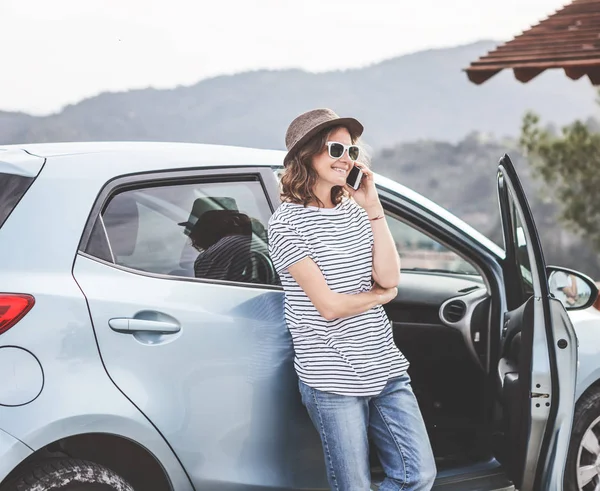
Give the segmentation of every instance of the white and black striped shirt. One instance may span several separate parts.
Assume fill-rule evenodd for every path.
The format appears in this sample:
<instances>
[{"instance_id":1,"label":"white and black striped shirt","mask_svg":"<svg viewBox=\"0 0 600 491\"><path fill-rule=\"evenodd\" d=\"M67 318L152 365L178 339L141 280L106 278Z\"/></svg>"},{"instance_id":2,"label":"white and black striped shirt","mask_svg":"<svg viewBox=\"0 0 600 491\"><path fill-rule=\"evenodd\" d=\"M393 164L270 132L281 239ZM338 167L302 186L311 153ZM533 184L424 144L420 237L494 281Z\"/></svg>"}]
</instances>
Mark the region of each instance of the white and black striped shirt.
<instances>
[{"instance_id":1,"label":"white and black striped shirt","mask_svg":"<svg viewBox=\"0 0 600 491\"><path fill-rule=\"evenodd\" d=\"M408 369L408 362L394 344L391 326L383 307L379 305L362 314L328 321L321 316L308 297L286 269L306 257L310 257L319 267L330 289L338 293L355 294L371 290L373 235L366 212L351 199L345 199L333 208L319 208L284 202L275 212L269 222L269 249L272 260L280 276L285 293L285 318L294 343L296 372L302 381L315 389L342 395L359 396L370 396L379 394L389 379L403 374Z\"/></svg>"}]
</instances>

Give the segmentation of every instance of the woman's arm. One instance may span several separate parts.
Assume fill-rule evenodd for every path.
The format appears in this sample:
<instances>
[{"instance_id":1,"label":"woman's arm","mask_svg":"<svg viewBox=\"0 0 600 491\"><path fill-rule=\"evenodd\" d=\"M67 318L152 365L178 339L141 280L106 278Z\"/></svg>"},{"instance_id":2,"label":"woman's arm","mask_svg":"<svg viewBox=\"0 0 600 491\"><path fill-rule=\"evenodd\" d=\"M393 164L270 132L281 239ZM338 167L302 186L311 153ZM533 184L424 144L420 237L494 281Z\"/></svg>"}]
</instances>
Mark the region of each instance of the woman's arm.
<instances>
[{"instance_id":1,"label":"woman's arm","mask_svg":"<svg viewBox=\"0 0 600 491\"><path fill-rule=\"evenodd\" d=\"M385 219L384 211L379 199L375 185L372 171L363 164L357 163L364 175L359 189L355 191L347 185L347 188L357 203L365 209L369 218L374 237L373 256L373 278L375 282L385 288L396 287L400 280L400 260L393 237Z\"/></svg>"},{"instance_id":2,"label":"woman's arm","mask_svg":"<svg viewBox=\"0 0 600 491\"><path fill-rule=\"evenodd\" d=\"M387 224L382 206L379 204L378 208L366 210L369 217L374 238L373 255L373 277L376 283L387 288L395 287L399 284L400 278L400 258L392 235ZM375 220L371 218L383 217Z\"/></svg>"},{"instance_id":3,"label":"woman's arm","mask_svg":"<svg viewBox=\"0 0 600 491\"><path fill-rule=\"evenodd\" d=\"M345 294L332 291L329 287L321 271L315 262L309 256L290 266L287 270L307 295L322 317L328 320L356 315L367 311L377 305L384 305L397 296L397 288L384 288L375 284L371 291L357 294Z\"/></svg>"}]
</instances>

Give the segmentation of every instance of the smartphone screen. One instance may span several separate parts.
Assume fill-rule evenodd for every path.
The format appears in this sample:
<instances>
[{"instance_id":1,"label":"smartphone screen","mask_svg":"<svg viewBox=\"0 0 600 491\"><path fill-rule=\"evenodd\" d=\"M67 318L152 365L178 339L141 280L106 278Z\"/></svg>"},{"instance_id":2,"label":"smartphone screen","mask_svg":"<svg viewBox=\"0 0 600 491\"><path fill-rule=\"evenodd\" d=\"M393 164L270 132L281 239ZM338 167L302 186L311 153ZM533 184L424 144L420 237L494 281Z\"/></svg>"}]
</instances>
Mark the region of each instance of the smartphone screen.
<instances>
[{"instance_id":1,"label":"smartphone screen","mask_svg":"<svg viewBox=\"0 0 600 491\"><path fill-rule=\"evenodd\" d=\"M362 178L363 174L361 170L357 166L353 166L353 167L349 173L346 180L347 184L355 190L359 188Z\"/></svg>"}]
</instances>

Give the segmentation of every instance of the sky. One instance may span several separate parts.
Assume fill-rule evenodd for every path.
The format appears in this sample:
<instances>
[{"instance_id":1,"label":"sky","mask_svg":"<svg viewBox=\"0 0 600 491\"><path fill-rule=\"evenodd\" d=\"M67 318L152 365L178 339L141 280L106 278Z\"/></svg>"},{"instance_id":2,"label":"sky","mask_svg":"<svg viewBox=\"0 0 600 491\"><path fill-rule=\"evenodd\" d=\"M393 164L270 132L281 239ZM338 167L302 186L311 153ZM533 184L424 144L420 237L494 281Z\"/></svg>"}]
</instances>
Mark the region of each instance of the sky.
<instances>
[{"instance_id":1,"label":"sky","mask_svg":"<svg viewBox=\"0 0 600 491\"><path fill-rule=\"evenodd\" d=\"M36 115L48 114L102 92L151 87L166 88L193 84L210 77L258 69L299 68L315 72L361 67L401 55L431 48L454 46L484 39L507 41L568 3L562 0L275 0L0 0L0 110L25 112Z\"/></svg>"}]
</instances>

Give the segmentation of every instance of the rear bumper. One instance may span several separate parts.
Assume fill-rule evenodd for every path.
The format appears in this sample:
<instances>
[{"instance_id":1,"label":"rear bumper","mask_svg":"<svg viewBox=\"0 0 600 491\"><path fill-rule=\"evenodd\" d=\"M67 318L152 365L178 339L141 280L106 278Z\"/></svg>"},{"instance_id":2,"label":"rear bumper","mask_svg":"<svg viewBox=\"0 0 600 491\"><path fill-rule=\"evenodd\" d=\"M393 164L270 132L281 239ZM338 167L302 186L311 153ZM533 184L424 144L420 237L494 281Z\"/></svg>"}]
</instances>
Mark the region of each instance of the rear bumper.
<instances>
[{"instance_id":1,"label":"rear bumper","mask_svg":"<svg viewBox=\"0 0 600 491\"><path fill-rule=\"evenodd\" d=\"M2 482L11 471L27 457L33 453L31 449L23 443L2 430L0 428L0 482Z\"/></svg>"}]
</instances>

